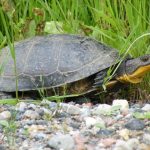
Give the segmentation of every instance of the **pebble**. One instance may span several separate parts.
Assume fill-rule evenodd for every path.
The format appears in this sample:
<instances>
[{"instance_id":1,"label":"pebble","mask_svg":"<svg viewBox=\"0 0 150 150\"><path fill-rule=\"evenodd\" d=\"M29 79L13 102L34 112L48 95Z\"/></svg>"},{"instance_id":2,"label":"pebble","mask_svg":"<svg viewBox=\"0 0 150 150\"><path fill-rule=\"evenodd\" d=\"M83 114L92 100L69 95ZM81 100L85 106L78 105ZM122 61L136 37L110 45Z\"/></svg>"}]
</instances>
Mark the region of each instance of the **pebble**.
<instances>
[{"instance_id":1,"label":"pebble","mask_svg":"<svg viewBox=\"0 0 150 150\"><path fill-rule=\"evenodd\" d=\"M150 111L150 104L145 104L143 108L141 109L144 111Z\"/></svg>"},{"instance_id":2,"label":"pebble","mask_svg":"<svg viewBox=\"0 0 150 150\"><path fill-rule=\"evenodd\" d=\"M91 112L89 107L84 107L81 109L81 113L82 117L87 117L91 115Z\"/></svg>"},{"instance_id":3,"label":"pebble","mask_svg":"<svg viewBox=\"0 0 150 150\"><path fill-rule=\"evenodd\" d=\"M60 134L61 135L56 135L52 136L50 140L48 142L48 146L51 148L53 148L57 150L75 150L75 142L73 138L69 135L68 134L64 135Z\"/></svg>"},{"instance_id":4,"label":"pebble","mask_svg":"<svg viewBox=\"0 0 150 150\"><path fill-rule=\"evenodd\" d=\"M78 107L74 105L68 104L63 104L63 103L59 106L61 106L63 110L67 112L68 114L73 115L79 115L81 113L81 109Z\"/></svg>"},{"instance_id":5,"label":"pebble","mask_svg":"<svg viewBox=\"0 0 150 150\"><path fill-rule=\"evenodd\" d=\"M40 115L35 111L31 110L26 110L24 114L24 118L27 119L40 119Z\"/></svg>"},{"instance_id":6,"label":"pebble","mask_svg":"<svg viewBox=\"0 0 150 150\"><path fill-rule=\"evenodd\" d=\"M120 106L121 113L122 112L127 112L129 109L129 105L127 100L124 100L120 99L118 100L114 100L112 106Z\"/></svg>"},{"instance_id":7,"label":"pebble","mask_svg":"<svg viewBox=\"0 0 150 150\"><path fill-rule=\"evenodd\" d=\"M0 120L9 120L11 118L11 114L10 111L4 111L0 113Z\"/></svg>"},{"instance_id":8,"label":"pebble","mask_svg":"<svg viewBox=\"0 0 150 150\"><path fill-rule=\"evenodd\" d=\"M100 144L100 147L108 148L117 142L116 141L116 140L112 138L104 138L106 139L101 139L100 142L99 146Z\"/></svg>"},{"instance_id":9,"label":"pebble","mask_svg":"<svg viewBox=\"0 0 150 150\"><path fill-rule=\"evenodd\" d=\"M94 108L92 112L94 116L95 115L103 115L101 114L106 115L109 113L110 113L112 106L107 104L100 104L99 106Z\"/></svg>"},{"instance_id":10,"label":"pebble","mask_svg":"<svg viewBox=\"0 0 150 150\"><path fill-rule=\"evenodd\" d=\"M127 144L128 143L122 140L117 140L117 141L113 150L134 150L130 148L131 147Z\"/></svg>"},{"instance_id":11,"label":"pebble","mask_svg":"<svg viewBox=\"0 0 150 150\"><path fill-rule=\"evenodd\" d=\"M16 110L22 112L24 112L27 108L27 104L25 102L21 102L16 105Z\"/></svg>"},{"instance_id":12,"label":"pebble","mask_svg":"<svg viewBox=\"0 0 150 150\"><path fill-rule=\"evenodd\" d=\"M85 117L84 120L85 120L85 124L87 128L90 128L96 124L96 119L91 117Z\"/></svg>"},{"instance_id":13,"label":"pebble","mask_svg":"<svg viewBox=\"0 0 150 150\"><path fill-rule=\"evenodd\" d=\"M145 133L143 136L143 140L142 138L143 142L144 143L148 145L150 145L150 132L149 134Z\"/></svg>"},{"instance_id":14,"label":"pebble","mask_svg":"<svg viewBox=\"0 0 150 150\"><path fill-rule=\"evenodd\" d=\"M97 133L97 135L100 135L100 137L107 137L113 134L113 131L112 130L104 129L100 129Z\"/></svg>"},{"instance_id":15,"label":"pebble","mask_svg":"<svg viewBox=\"0 0 150 150\"><path fill-rule=\"evenodd\" d=\"M127 129L123 129L119 131L119 132L120 138L121 136L124 140L128 140L129 139L130 131Z\"/></svg>"},{"instance_id":16,"label":"pebble","mask_svg":"<svg viewBox=\"0 0 150 150\"><path fill-rule=\"evenodd\" d=\"M139 145L139 140L135 138L132 138L127 141L128 146L132 149L130 150L133 150L136 149L134 150L138 149Z\"/></svg>"},{"instance_id":17,"label":"pebble","mask_svg":"<svg viewBox=\"0 0 150 150\"><path fill-rule=\"evenodd\" d=\"M85 117L84 120L85 118L85 123L87 128L90 128L94 126L98 128L105 128L105 122L99 117L94 118L90 117Z\"/></svg>"},{"instance_id":18,"label":"pebble","mask_svg":"<svg viewBox=\"0 0 150 150\"><path fill-rule=\"evenodd\" d=\"M144 122L141 120L135 119L130 120L127 124L126 122L125 126L126 128L130 130L143 130L145 126Z\"/></svg>"}]
</instances>

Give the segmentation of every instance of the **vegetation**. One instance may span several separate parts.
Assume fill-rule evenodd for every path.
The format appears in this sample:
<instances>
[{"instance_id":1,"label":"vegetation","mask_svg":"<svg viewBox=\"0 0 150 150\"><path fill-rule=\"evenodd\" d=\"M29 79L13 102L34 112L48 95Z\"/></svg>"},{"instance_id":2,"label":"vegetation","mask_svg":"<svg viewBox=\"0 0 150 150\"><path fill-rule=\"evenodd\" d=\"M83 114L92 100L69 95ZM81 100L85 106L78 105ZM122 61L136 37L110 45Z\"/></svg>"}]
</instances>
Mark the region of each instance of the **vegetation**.
<instances>
[{"instance_id":1,"label":"vegetation","mask_svg":"<svg viewBox=\"0 0 150 150\"><path fill-rule=\"evenodd\" d=\"M16 41L22 40L22 39L37 35L41 35L49 33L64 33L86 35L94 38L106 44L119 50L121 54L126 52L126 51L133 41L134 41L139 37L145 34L150 32L150 5L149 0L83 0L22 0L0 0L0 48L1 48L8 44L10 48L12 56L14 59L14 66L15 64L15 54L13 46L13 42ZM135 42L129 50L129 54L133 57L138 57L138 56L150 53L150 45L149 47L150 40L149 36L144 36L137 41L139 42ZM141 87L148 90L148 94L150 91L150 76L148 75L145 79ZM16 88L17 86L17 80L16 82Z\"/></svg>"}]
</instances>

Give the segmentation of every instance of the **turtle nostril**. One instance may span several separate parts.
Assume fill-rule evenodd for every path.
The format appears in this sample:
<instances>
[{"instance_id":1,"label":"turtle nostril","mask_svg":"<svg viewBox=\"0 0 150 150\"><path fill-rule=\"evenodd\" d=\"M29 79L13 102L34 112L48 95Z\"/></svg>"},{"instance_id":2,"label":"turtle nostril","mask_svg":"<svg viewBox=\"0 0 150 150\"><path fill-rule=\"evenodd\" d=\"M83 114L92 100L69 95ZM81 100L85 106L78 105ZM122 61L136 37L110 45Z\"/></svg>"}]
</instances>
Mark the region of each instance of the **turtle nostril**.
<instances>
[{"instance_id":1,"label":"turtle nostril","mask_svg":"<svg viewBox=\"0 0 150 150\"><path fill-rule=\"evenodd\" d=\"M140 58L141 60L141 61L145 62L149 60L149 57L148 56L144 56Z\"/></svg>"}]
</instances>

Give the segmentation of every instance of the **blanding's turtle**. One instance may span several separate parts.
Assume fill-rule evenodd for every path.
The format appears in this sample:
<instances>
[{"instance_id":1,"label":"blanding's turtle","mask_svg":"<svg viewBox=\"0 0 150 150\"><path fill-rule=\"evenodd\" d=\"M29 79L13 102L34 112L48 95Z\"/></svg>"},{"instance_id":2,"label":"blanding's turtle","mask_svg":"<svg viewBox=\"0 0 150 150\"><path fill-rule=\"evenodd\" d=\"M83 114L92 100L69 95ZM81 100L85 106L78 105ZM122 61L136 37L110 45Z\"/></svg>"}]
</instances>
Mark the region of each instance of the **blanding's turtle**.
<instances>
[{"instance_id":1,"label":"blanding's turtle","mask_svg":"<svg viewBox=\"0 0 150 150\"><path fill-rule=\"evenodd\" d=\"M107 70L112 66L116 64L118 56L117 50L110 48L99 42L88 37L85 37L74 35L57 34L57 35L38 36L15 43L16 67L18 83L18 91L27 91L36 90L41 88L48 89L54 89L60 87L67 87L66 90L69 94L73 94L77 93L79 94L86 93L93 90L97 89L101 84L106 75ZM146 55L139 58L125 60L118 68L113 78L106 84L109 86L113 85L118 82L125 83L139 83L146 72L150 72L150 55ZM16 89L16 75L14 69L14 62L12 58L11 53L8 47L1 50L0 59L1 68L0 83L0 92L14 92Z\"/></svg>"}]
</instances>

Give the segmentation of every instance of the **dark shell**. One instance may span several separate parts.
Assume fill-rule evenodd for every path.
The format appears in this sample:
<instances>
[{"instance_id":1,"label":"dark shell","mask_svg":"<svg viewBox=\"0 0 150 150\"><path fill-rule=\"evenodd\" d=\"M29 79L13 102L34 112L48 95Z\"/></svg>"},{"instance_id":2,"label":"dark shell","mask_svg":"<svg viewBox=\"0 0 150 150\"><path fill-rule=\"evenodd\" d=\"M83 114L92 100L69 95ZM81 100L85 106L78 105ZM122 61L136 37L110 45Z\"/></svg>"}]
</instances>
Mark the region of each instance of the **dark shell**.
<instances>
[{"instance_id":1,"label":"dark shell","mask_svg":"<svg viewBox=\"0 0 150 150\"><path fill-rule=\"evenodd\" d=\"M69 83L83 79L102 70L111 66L115 61L117 57L117 51L102 44L90 38L74 35L49 35L45 36L39 36L22 41L15 44L16 62L17 69L18 87L19 91L32 90L39 88L46 88L57 87ZM16 77L14 71L14 63L9 50L7 46L6 48L2 49L0 56L1 71L0 82L0 91L15 91L16 87L16 81L15 83Z\"/></svg>"}]
</instances>

